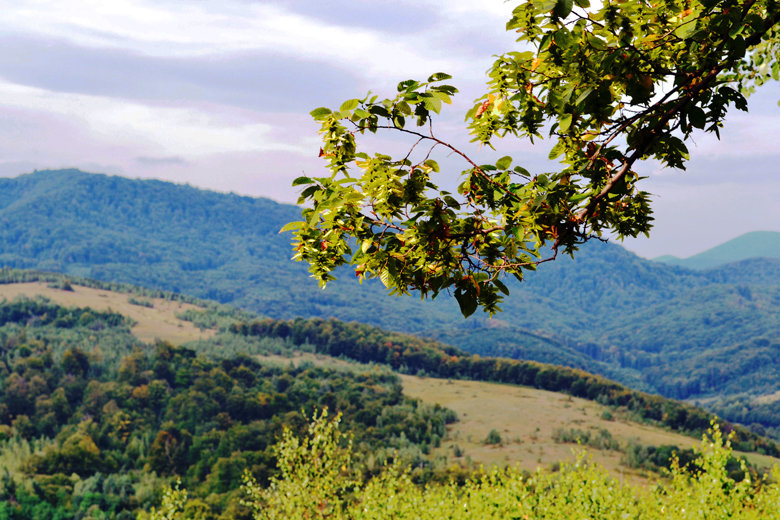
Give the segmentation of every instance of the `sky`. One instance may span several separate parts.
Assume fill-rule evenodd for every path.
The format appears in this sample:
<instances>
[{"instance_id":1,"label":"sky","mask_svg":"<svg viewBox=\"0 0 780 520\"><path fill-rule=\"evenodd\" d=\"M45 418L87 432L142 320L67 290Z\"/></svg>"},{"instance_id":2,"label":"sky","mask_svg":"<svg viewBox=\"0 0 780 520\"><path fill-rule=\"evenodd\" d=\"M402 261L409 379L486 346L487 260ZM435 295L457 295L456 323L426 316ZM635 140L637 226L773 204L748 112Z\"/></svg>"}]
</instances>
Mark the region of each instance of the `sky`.
<instances>
[{"instance_id":1,"label":"sky","mask_svg":"<svg viewBox=\"0 0 780 520\"><path fill-rule=\"evenodd\" d=\"M290 181L299 175L322 175L317 128L307 113L318 106L338 107L343 100L363 96L369 91L390 97L399 81L443 71L453 75L452 82L461 92L437 124L443 135L485 164L510 153L518 164L545 170L546 146L511 140L500 143L496 152L471 146L462 121L465 110L481 95L486 71L496 54L517 49L514 38L503 29L514 4L498 0L293 0L262 1L240 0L199 1L141 0L0 0L0 166L0 176L13 176L39 169L73 167L93 172L163 180L294 203L298 196ZM624 246L647 258L671 253L684 258L752 230L780 230L780 85L770 83L750 99L750 113L729 115L720 142L710 135L696 135L687 172L663 169L649 162L637 167L653 196L656 222L650 238L626 240ZM398 148L401 143L378 140L376 147Z\"/></svg>"}]
</instances>

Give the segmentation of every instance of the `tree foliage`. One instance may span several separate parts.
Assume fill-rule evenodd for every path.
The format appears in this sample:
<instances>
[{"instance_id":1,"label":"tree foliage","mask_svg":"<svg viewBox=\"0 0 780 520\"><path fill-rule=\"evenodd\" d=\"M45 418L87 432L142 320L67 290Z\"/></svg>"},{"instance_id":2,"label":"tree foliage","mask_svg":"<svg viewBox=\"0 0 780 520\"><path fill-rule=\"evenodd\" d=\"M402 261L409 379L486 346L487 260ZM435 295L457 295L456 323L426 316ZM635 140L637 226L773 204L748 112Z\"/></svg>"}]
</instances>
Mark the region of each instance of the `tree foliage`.
<instances>
[{"instance_id":1,"label":"tree foliage","mask_svg":"<svg viewBox=\"0 0 780 520\"><path fill-rule=\"evenodd\" d=\"M321 178L299 177L293 184L302 186L303 220L285 227L295 230L296 259L310 262L312 275L324 285L338 266L352 263L358 278L379 278L393 294L415 293L434 296L445 290L453 292L465 316L481 307L493 314L507 290L500 277L507 272L522 280L524 272L556 257L559 252L571 254L587 239L611 233L623 237L649 233L652 222L649 195L640 188L639 161L653 160L672 168L683 169L688 158L687 140L697 131L718 133L728 109L748 110L745 96L758 85L780 76L780 4L775 0L640 0L608 1L591 6L589 0L525 0L515 8L506 28L517 33L518 50L500 55L489 69L487 91L465 115L472 140L489 147L494 138L508 136L535 140L547 134L554 142L548 158L560 162L555 172L532 173L507 155L490 164L479 164L462 149L437 137L431 121L458 90L444 82L451 77L440 72L423 81L401 81L393 98L372 95L344 102L337 111L318 107L311 115L321 124L322 150L330 174ZM391 132L411 138L410 150L403 158L363 151L358 140L366 133ZM457 194L439 189L437 151L456 156L465 164Z\"/></svg>"},{"instance_id":2,"label":"tree foliage","mask_svg":"<svg viewBox=\"0 0 780 520\"><path fill-rule=\"evenodd\" d=\"M135 517L133 512L158 502L161 486L178 477L190 491L184 518L245 518L236 513L242 472L248 469L259 482L266 483L275 472L273 444L285 427L303 432L307 420L301 411L327 407L341 411L344 431L353 432L355 453L370 452L377 464L388 457L413 467L420 479L448 478L450 472L442 459L427 456L447 435L446 425L456 420L455 412L437 405L429 406L404 396L398 376L378 367L332 368L304 364L262 364L254 357L259 353L290 353L285 341L223 334L193 344L194 350L161 342L154 346L142 344L130 334L128 320L119 314L86 308L64 308L42 299L0 302L0 519L25 520L44 518L100 518L122 520ZM184 495L168 493L153 518L174 518Z\"/></svg>"},{"instance_id":3,"label":"tree foliage","mask_svg":"<svg viewBox=\"0 0 780 520\"><path fill-rule=\"evenodd\" d=\"M414 485L408 474L392 467L366 482L354 482L349 477L351 459L349 450L340 444L340 436L334 423L315 416L307 436L299 439L287 434L279 444L280 461L296 461L294 467L273 480L269 488L263 489L249 478L245 482L246 503L252 507L255 520L320 518L339 519L387 519L404 518L499 519L510 518L557 519L561 518L638 519L780 519L780 489L776 483L761 482L757 487L745 470L734 478L727 469L731 453L730 442L715 425L703 438L692 464L685 466L673 459L669 482L660 482L653 490L640 490L615 481L581 454L573 463L564 464L558 473L537 473L526 479L517 469L478 474L461 486L432 484L424 488Z\"/></svg>"}]
</instances>

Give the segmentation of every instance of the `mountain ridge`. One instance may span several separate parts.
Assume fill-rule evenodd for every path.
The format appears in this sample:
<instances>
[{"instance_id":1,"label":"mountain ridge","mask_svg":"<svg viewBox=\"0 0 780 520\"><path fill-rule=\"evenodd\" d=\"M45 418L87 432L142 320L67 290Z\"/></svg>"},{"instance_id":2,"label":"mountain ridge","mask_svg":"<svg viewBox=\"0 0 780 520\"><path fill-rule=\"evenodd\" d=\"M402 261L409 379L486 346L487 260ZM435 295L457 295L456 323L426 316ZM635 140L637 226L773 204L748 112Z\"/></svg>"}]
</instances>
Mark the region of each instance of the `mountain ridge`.
<instances>
[{"instance_id":1,"label":"mountain ridge","mask_svg":"<svg viewBox=\"0 0 780 520\"><path fill-rule=\"evenodd\" d=\"M700 270L724 267L728 264L739 262L750 259L765 258L780 259L780 232L774 231L753 231L741 235L690 257L682 258L672 255L665 255L652 259L657 262Z\"/></svg>"}]
</instances>

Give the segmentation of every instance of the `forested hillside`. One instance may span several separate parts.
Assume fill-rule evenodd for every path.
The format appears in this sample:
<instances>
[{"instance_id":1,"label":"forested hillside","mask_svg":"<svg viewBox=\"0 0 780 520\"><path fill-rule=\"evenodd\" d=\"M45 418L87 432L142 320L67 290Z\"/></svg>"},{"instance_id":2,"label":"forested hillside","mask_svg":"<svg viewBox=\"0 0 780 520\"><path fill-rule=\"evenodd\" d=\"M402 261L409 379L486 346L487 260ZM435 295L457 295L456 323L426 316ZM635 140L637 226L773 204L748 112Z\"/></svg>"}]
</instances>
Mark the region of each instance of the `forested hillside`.
<instances>
[{"instance_id":1,"label":"forested hillside","mask_svg":"<svg viewBox=\"0 0 780 520\"><path fill-rule=\"evenodd\" d=\"M337 370L308 365L292 366L261 364L247 353L286 351L284 340L235 339L236 345L228 338L199 342L199 352L165 343L145 344L130 334L129 320L118 314L85 308L65 308L40 299L24 299L0 304L0 468L0 519L80 518L135 518L133 512L157 504L164 485L179 477L211 518L245 518L239 503L241 476L246 469L260 482L266 482L275 473L276 457L272 447L285 427L301 432L314 408L340 410L358 453L370 453L377 464L389 457L406 466L419 468L418 478L431 479L437 471L445 475L444 462L436 463L425 455L446 436L445 424L456 420L454 413L437 406L428 406L404 396L398 378L385 369Z\"/></svg>"},{"instance_id":2,"label":"forested hillside","mask_svg":"<svg viewBox=\"0 0 780 520\"><path fill-rule=\"evenodd\" d=\"M188 510L200 518L248 518L249 510L241 506L241 476L246 469L260 485L275 477L278 452L272 448L285 426L301 434L312 410L326 408L343 413L342 427L353 437L354 470L365 478L382 471L384 461L395 461L416 483L465 479L476 467L458 446L457 415L427 397L410 399L397 372L429 375L457 394L461 380L500 382L553 391L593 401L600 428L565 409L575 403L569 396L559 413L571 415L569 427L543 433L559 444L580 443L612 454L627 471L649 475L668 465L670 453L677 452L684 461L692 460L691 441L679 436L669 445L643 439L672 439L671 431L697 436L710 426L712 417L701 409L630 389L583 371L531 362L474 356L438 342L356 323L316 319L277 320L259 319L239 310L173 294L107 283L70 279L60 275L4 271L4 282L27 280L1 287L18 288L16 300L0 302L0 463L6 472L0 476L0 518L127 518L158 503L164 486L180 479L189 492ZM780 454L777 444L740 427L721 422L721 428L732 433L735 447L758 457L749 471L766 466L767 457ZM205 330L180 348L165 341L142 342L133 334L162 323L161 335L183 337L167 325L171 321L185 320ZM55 300L86 301L104 306L155 311L135 314L143 323L136 323L115 311L61 305L44 297L25 298L23 290L35 294L43 289ZM526 458L539 437L539 429L520 438L495 428L481 445L523 445ZM294 357L309 353L324 354L325 363L293 362ZM535 417L539 410L524 410L524 420L548 430L550 424ZM731 460L728 472L744 474L737 459ZM617 431L648 432L630 439ZM503 399L504 390L483 399ZM48 279L48 285L28 281Z\"/></svg>"},{"instance_id":3,"label":"forested hillside","mask_svg":"<svg viewBox=\"0 0 780 520\"><path fill-rule=\"evenodd\" d=\"M43 269L176 291L225 302L280 320L303 316L353 320L435 338L472 352L563 364L602 374L635 387L677 398L702 399L721 394L771 394L780 389L779 367L775 351L780 340L780 260L753 259L704 271L693 271L644 260L613 244L591 242L572 260L565 257L544 265L521 285L511 284L512 293L495 319L478 316L463 321L455 303L444 295L432 303L388 297L381 285L368 283L360 287L350 271L322 292L308 276L304 266L290 261L289 237L277 230L298 215L297 208L266 200L212 192L156 181L139 181L67 170L40 172L0 181L0 262L6 266Z\"/></svg>"}]
</instances>

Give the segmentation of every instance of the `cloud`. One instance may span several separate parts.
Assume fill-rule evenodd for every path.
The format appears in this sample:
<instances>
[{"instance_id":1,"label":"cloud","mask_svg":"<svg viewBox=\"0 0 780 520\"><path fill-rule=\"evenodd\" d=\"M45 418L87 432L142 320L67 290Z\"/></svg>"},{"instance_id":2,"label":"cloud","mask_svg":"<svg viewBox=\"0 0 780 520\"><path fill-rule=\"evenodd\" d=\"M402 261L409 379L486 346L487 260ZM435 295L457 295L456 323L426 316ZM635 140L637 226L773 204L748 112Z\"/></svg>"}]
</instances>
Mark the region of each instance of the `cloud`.
<instances>
[{"instance_id":1,"label":"cloud","mask_svg":"<svg viewBox=\"0 0 780 520\"><path fill-rule=\"evenodd\" d=\"M204 102L259 111L286 111L307 113L315 106L340 102L345 95L358 95L364 92L356 87L356 77L347 71L320 62L301 60L255 52L215 59L200 57L161 57L141 55L123 49L83 48L71 43L16 34L0 35L0 46L5 50L0 55L0 74L7 82L36 87L47 90L125 99L144 104L159 103Z\"/></svg>"},{"instance_id":2,"label":"cloud","mask_svg":"<svg viewBox=\"0 0 780 520\"><path fill-rule=\"evenodd\" d=\"M0 81L0 108L4 107L41 113L56 114L70 119L74 124L78 124L95 139L138 147L149 152L141 155L176 155L188 158L213 154L241 151L268 151L277 150L306 153L310 146L294 140L279 141L274 138L275 128L270 124L258 121L249 116L256 114L228 110L223 107L195 106L162 106L148 105L105 97L57 92Z\"/></svg>"},{"instance_id":3,"label":"cloud","mask_svg":"<svg viewBox=\"0 0 780 520\"><path fill-rule=\"evenodd\" d=\"M272 3L220 2L152 2L145 0L113 0L109 2L90 0L41 1L31 5L5 2L0 28L6 32L22 32L52 39L60 39L83 47L102 48L119 48L146 55L162 57L221 57L249 52L259 52L342 64L353 70L358 70L368 77L382 77L397 74L400 64L407 73L417 74L453 68L454 63L444 48L437 52L419 46L419 41L410 41L383 30L327 23Z\"/></svg>"},{"instance_id":4,"label":"cloud","mask_svg":"<svg viewBox=\"0 0 780 520\"><path fill-rule=\"evenodd\" d=\"M170 166L189 166L191 163L177 156L171 156L167 157L136 157L135 161L143 166L161 166L165 167Z\"/></svg>"}]
</instances>

